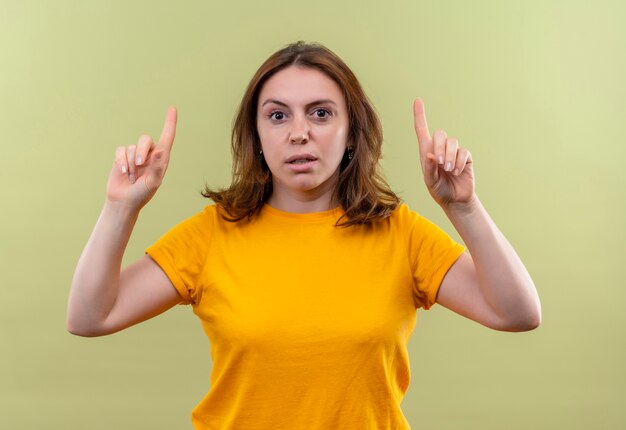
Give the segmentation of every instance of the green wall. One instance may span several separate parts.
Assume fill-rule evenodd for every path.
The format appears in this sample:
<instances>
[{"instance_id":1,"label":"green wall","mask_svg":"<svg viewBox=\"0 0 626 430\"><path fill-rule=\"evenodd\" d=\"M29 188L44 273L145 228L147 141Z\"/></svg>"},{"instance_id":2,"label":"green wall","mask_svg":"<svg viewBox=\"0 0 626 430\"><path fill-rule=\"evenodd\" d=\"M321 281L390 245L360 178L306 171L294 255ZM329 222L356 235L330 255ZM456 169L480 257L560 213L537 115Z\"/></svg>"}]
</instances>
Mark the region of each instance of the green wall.
<instances>
[{"instance_id":1,"label":"green wall","mask_svg":"<svg viewBox=\"0 0 626 430\"><path fill-rule=\"evenodd\" d=\"M190 429L190 411L209 388L210 348L190 307L179 306L156 318L109 337L86 339L70 335L65 328L65 309L73 270L102 208L106 182L116 146L133 144L143 132L158 137L167 105L174 104L179 110L178 132L165 182L141 215L125 254L124 265L141 257L145 248L178 222L202 209L209 202L198 194L204 184L225 185L230 181L229 133L233 115L249 78L265 58L287 43L301 39L325 43L351 66L378 110L385 130L384 167L390 182L410 206L460 239L443 213L428 194L422 181L412 115L412 100L419 96L425 101L431 132L441 127L473 152L479 198L527 265L539 291L543 307L543 325L533 332L513 334L490 330L439 307L420 313L410 344L412 382L402 406L413 429L614 429L626 427L626 345L625 194L626 7L622 1L410 1L398 2L328 1L298 2L16 1L0 0L0 195L0 263L2 270L0 329L0 429Z\"/></svg>"}]
</instances>

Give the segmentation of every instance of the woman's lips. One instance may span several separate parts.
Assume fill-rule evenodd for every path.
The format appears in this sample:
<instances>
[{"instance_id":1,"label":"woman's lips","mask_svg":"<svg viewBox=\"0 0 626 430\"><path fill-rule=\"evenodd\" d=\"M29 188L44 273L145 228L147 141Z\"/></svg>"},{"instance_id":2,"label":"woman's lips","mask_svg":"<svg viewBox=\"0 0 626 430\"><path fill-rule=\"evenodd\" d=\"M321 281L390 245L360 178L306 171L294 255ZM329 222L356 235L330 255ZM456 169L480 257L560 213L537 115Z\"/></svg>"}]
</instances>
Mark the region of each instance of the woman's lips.
<instances>
[{"instance_id":1,"label":"woman's lips","mask_svg":"<svg viewBox=\"0 0 626 430\"><path fill-rule=\"evenodd\" d=\"M299 159L298 161L290 162L287 163L290 169L295 172L297 173L301 172L305 172L311 169L316 165L317 161L318 160L306 159Z\"/></svg>"},{"instance_id":2,"label":"woman's lips","mask_svg":"<svg viewBox=\"0 0 626 430\"><path fill-rule=\"evenodd\" d=\"M292 163L296 161L303 160L313 160L311 161L317 160L317 157L316 157L309 153L298 153L300 154L295 154L289 157L286 161L288 163Z\"/></svg>"},{"instance_id":3,"label":"woman's lips","mask_svg":"<svg viewBox=\"0 0 626 430\"><path fill-rule=\"evenodd\" d=\"M317 158L309 153L301 153L290 156L286 161L292 171L297 173L309 171L310 169L314 167L317 162Z\"/></svg>"}]
</instances>

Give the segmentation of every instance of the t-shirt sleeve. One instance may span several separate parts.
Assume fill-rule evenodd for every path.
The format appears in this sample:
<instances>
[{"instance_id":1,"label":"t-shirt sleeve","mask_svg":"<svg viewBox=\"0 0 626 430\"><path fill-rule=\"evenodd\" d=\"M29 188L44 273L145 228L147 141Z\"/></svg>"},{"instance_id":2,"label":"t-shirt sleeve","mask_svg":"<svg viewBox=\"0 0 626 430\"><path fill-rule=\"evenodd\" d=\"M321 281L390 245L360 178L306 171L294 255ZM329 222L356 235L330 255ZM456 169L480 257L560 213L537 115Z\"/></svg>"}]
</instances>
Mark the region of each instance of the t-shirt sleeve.
<instances>
[{"instance_id":1,"label":"t-shirt sleeve","mask_svg":"<svg viewBox=\"0 0 626 430\"><path fill-rule=\"evenodd\" d=\"M211 229L213 221L212 212L212 207L209 205L201 212L177 224L150 246L145 249L145 254L149 255L161 268L166 274L180 295L182 304L197 304L200 300L202 292L198 285L201 274L206 262Z\"/></svg>"},{"instance_id":2,"label":"t-shirt sleeve","mask_svg":"<svg viewBox=\"0 0 626 430\"><path fill-rule=\"evenodd\" d=\"M464 251L465 247L459 244L442 229L426 218L414 212L410 212L411 231L409 241L409 256L413 279L413 296L417 308L429 309L436 301L438 291L447 272Z\"/></svg>"}]
</instances>

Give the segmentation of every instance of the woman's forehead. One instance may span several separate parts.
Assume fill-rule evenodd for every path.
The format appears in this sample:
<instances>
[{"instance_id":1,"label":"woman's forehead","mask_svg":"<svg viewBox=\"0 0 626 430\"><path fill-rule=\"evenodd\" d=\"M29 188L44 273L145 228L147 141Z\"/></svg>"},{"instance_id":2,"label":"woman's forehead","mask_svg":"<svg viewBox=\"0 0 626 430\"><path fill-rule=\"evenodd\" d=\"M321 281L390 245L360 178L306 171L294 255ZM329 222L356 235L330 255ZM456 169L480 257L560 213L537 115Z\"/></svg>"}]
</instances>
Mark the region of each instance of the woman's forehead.
<instances>
[{"instance_id":1,"label":"woman's forehead","mask_svg":"<svg viewBox=\"0 0 626 430\"><path fill-rule=\"evenodd\" d=\"M339 107L343 106L344 101L342 92L338 84L324 73L316 69L291 66L278 72L269 78L262 87L259 98L259 103L261 107L271 100L275 102L278 101L287 106L308 105L317 101L332 101Z\"/></svg>"}]
</instances>

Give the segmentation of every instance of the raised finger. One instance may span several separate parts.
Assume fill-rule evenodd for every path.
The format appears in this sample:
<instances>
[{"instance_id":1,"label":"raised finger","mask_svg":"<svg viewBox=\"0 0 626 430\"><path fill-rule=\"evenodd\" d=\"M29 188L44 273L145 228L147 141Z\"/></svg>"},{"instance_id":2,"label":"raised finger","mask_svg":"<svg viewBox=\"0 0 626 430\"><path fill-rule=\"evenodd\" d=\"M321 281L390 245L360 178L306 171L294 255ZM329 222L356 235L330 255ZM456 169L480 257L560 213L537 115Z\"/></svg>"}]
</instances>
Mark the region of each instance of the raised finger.
<instances>
[{"instance_id":1,"label":"raised finger","mask_svg":"<svg viewBox=\"0 0 626 430\"><path fill-rule=\"evenodd\" d=\"M153 145L153 139L148 135L142 135L139 139L137 144L137 148L135 158L135 165L142 165L146 160Z\"/></svg>"},{"instance_id":2,"label":"raised finger","mask_svg":"<svg viewBox=\"0 0 626 430\"><path fill-rule=\"evenodd\" d=\"M443 166L444 164L446 151L445 144L447 136L446 132L442 130L437 130L433 136L433 152L438 164Z\"/></svg>"},{"instance_id":3,"label":"raised finger","mask_svg":"<svg viewBox=\"0 0 626 430\"><path fill-rule=\"evenodd\" d=\"M455 165L457 156L458 148L458 140L455 138L447 138L446 141L445 157L445 161L444 170L450 172L452 171Z\"/></svg>"},{"instance_id":4,"label":"raised finger","mask_svg":"<svg viewBox=\"0 0 626 430\"><path fill-rule=\"evenodd\" d=\"M136 179L136 171L137 169L135 163L136 145L129 145L127 149L127 159L128 167L129 179L131 183L134 183Z\"/></svg>"},{"instance_id":5,"label":"raised finger","mask_svg":"<svg viewBox=\"0 0 626 430\"><path fill-rule=\"evenodd\" d=\"M432 142L427 123L425 113L424 103L420 98L416 98L413 105L414 115L414 121L415 129L419 144L421 157L426 157L427 153L432 151Z\"/></svg>"},{"instance_id":6,"label":"raised finger","mask_svg":"<svg viewBox=\"0 0 626 430\"><path fill-rule=\"evenodd\" d=\"M128 171L127 159L126 154L126 147L122 146L120 146L116 148L115 159L116 164L120 167L121 173L124 174Z\"/></svg>"},{"instance_id":7,"label":"raised finger","mask_svg":"<svg viewBox=\"0 0 626 430\"><path fill-rule=\"evenodd\" d=\"M167 153L170 151L175 137L177 120L177 111L174 106L170 106L166 114L166 117L162 132L159 141L159 146L163 146Z\"/></svg>"}]
</instances>

